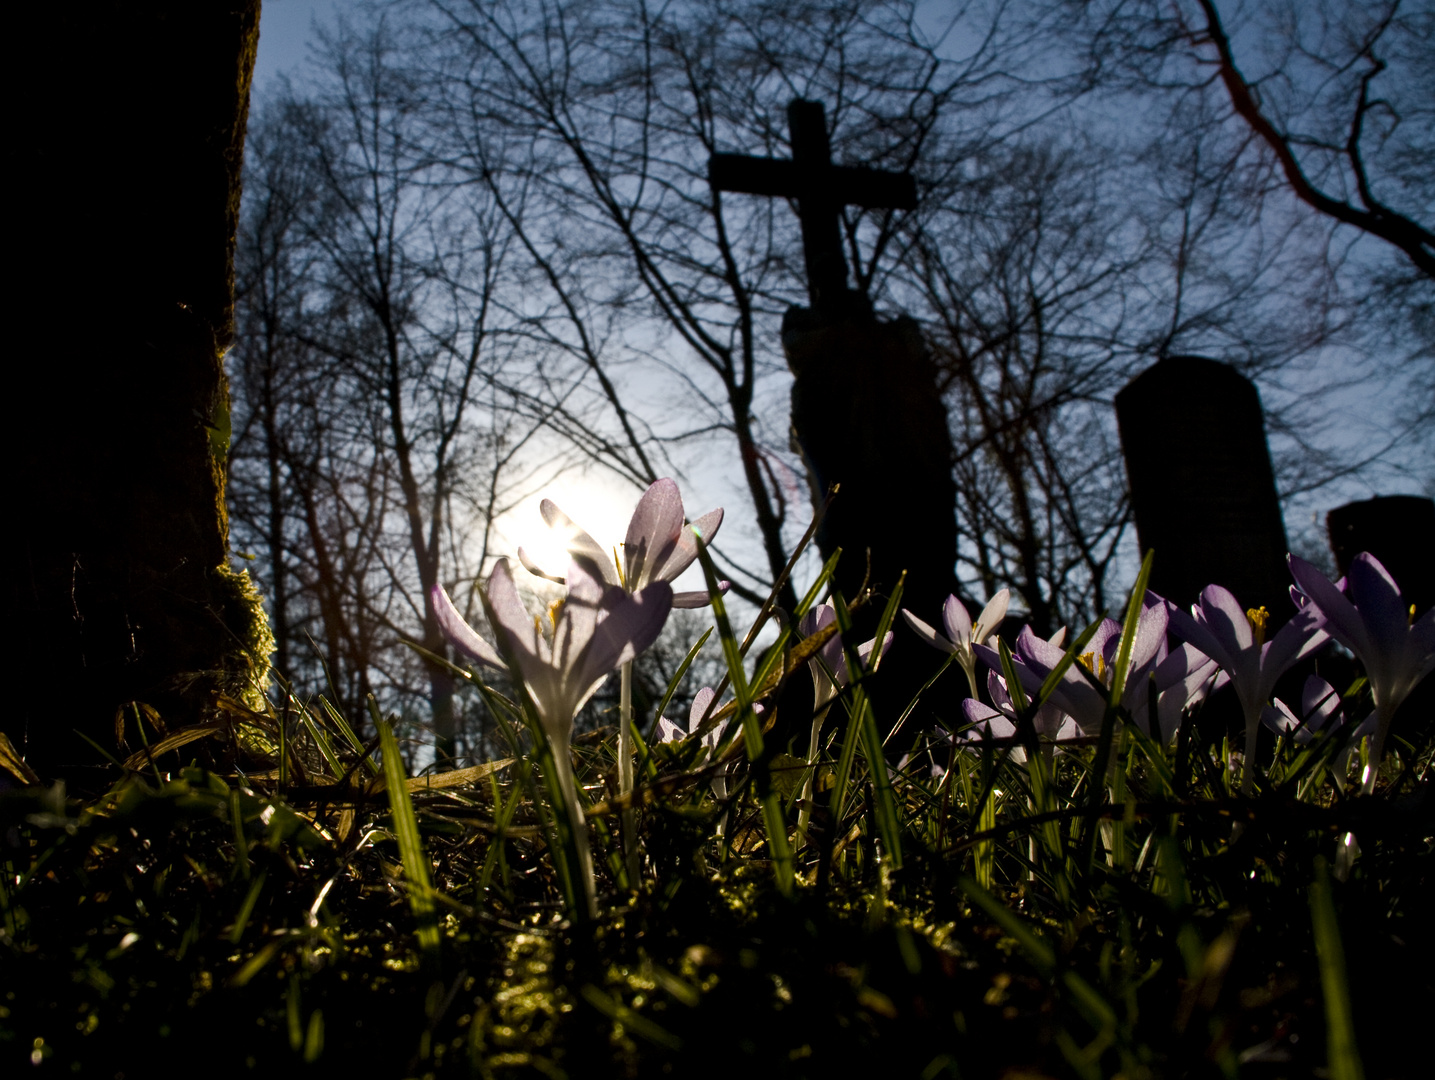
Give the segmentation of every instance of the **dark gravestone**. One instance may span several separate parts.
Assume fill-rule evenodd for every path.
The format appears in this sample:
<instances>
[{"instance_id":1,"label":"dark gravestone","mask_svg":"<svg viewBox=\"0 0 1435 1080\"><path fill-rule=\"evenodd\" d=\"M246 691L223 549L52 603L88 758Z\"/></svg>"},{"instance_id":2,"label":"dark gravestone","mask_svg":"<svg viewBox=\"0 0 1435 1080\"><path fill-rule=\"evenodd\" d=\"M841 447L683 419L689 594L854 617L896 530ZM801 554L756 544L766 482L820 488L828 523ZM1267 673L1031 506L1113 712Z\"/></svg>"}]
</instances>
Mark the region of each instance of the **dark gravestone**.
<instances>
[{"instance_id":1,"label":"dark gravestone","mask_svg":"<svg viewBox=\"0 0 1435 1080\"><path fill-rule=\"evenodd\" d=\"M1181 606L1192 604L1207 584L1225 585L1248 608L1264 605L1282 622L1290 613L1287 543L1264 430L1262 409L1255 385L1227 364L1200 357L1179 356L1162 359L1134 379L1116 395L1115 404L1141 551L1155 549L1151 588Z\"/></svg>"},{"instance_id":2,"label":"dark gravestone","mask_svg":"<svg viewBox=\"0 0 1435 1080\"><path fill-rule=\"evenodd\" d=\"M951 472L953 453L946 412L938 394L935 368L912 319L877 320L866 297L849 289L839 218L844 205L911 210L917 203L911 175L832 164L823 105L798 99L788 109L793 159L785 160L718 153L710 160L709 175L714 190L793 198L798 202L811 307L790 308L783 321L782 344L794 378L791 413L794 439L807 467L814 503L820 503L831 483L842 488L816 538L825 558L840 546L845 553L836 577L847 596L853 597L866 572L869 549L873 584L886 591L908 570L905 605L934 617L953 586L956 549L955 488Z\"/></svg>"},{"instance_id":3,"label":"dark gravestone","mask_svg":"<svg viewBox=\"0 0 1435 1080\"><path fill-rule=\"evenodd\" d=\"M1330 512L1326 518L1329 540L1341 574L1346 573L1353 558L1361 552L1369 552L1382 563L1400 587L1406 600L1415 605L1417 614L1422 614L1435 603L1435 501L1420 496L1385 496L1347 504Z\"/></svg>"}]
</instances>

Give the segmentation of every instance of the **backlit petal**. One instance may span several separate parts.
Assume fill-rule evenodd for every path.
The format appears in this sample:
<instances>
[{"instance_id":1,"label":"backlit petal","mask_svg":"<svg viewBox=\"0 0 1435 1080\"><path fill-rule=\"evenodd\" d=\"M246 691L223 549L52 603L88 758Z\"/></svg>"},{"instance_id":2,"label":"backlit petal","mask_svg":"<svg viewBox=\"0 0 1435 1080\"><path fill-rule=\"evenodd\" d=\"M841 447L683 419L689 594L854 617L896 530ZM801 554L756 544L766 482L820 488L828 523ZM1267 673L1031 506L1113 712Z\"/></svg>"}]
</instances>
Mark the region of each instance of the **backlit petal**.
<instances>
[{"instance_id":1,"label":"backlit petal","mask_svg":"<svg viewBox=\"0 0 1435 1080\"><path fill-rule=\"evenodd\" d=\"M697 559L698 546L694 531L701 537L704 544L711 544L718 531L723 519L723 510L719 508L702 516L688 526L681 528L673 548L661 567L653 573L652 580L673 581Z\"/></svg>"},{"instance_id":2,"label":"backlit petal","mask_svg":"<svg viewBox=\"0 0 1435 1080\"><path fill-rule=\"evenodd\" d=\"M943 621L949 640L958 645L968 644L972 639L972 621L963 603L954 595L949 595L943 606Z\"/></svg>"},{"instance_id":3,"label":"backlit petal","mask_svg":"<svg viewBox=\"0 0 1435 1080\"><path fill-rule=\"evenodd\" d=\"M623 552L627 587L634 592L659 578L657 572L673 553L683 527L683 507L678 485L671 478L662 478L650 485L641 497L629 522Z\"/></svg>"},{"instance_id":4,"label":"backlit petal","mask_svg":"<svg viewBox=\"0 0 1435 1080\"><path fill-rule=\"evenodd\" d=\"M983 641L999 627L1007 613L1010 597L1010 589L1003 588L991 598L983 609L972 629L972 636L975 640Z\"/></svg>"},{"instance_id":5,"label":"backlit petal","mask_svg":"<svg viewBox=\"0 0 1435 1080\"><path fill-rule=\"evenodd\" d=\"M436 620L442 633L457 649L471 660L501 670L507 669L497 650L473 630L460 614L441 585L436 585L432 592Z\"/></svg>"},{"instance_id":6,"label":"backlit petal","mask_svg":"<svg viewBox=\"0 0 1435 1080\"><path fill-rule=\"evenodd\" d=\"M903 608L900 612L909 626L925 643L949 654L955 654L958 650L956 646L946 638L937 633L935 629L918 618L907 609Z\"/></svg>"}]
</instances>

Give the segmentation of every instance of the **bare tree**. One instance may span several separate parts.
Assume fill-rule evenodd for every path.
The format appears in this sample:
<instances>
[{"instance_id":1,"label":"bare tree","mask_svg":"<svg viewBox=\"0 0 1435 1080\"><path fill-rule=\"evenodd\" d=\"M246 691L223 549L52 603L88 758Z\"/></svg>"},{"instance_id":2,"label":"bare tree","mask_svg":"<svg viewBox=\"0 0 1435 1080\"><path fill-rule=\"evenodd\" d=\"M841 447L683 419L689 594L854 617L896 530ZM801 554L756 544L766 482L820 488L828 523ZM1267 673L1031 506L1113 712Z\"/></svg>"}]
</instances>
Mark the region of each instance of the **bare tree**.
<instances>
[{"instance_id":1,"label":"bare tree","mask_svg":"<svg viewBox=\"0 0 1435 1080\"><path fill-rule=\"evenodd\" d=\"M786 106L794 96L826 101L836 160L913 171L922 197L916 213L846 210L841 228L859 288L880 310L916 316L941 367L958 460L961 578L974 593L1012 585L1040 631L1108 608L1132 547L1110 398L1139 367L1170 352L1220 356L1259 380L1288 451L1281 481L1289 494L1370 467L1319 433L1332 416L1330 350L1371 343L1378 322L1415 356L1417 336L1372 315L1373 286L1352 286L1363 268L1394 274L1374 245L1339 247L1348 226L1308 212L1230 103L1199 4L1174 22L1147 4L1073 10L1048 3L954 10L947 39L916 6L890 0L701 2L663 7L584 0L409 0L386 6L370 31L342 30L329 44L312 86L290 94L275 175L304 178L267 219L254 201L256 243L267 227L289 247L281 274L257 245L254 338L236 362L246 388L235 509L273 572L272 599L292 637L309 630L350 696L374 689L429 712L444 739L461 726L451 685L394 644L405 636L441 649L424 597L434 580L462 587L484 568L495 522L543 470L586 460L639 487L664 474L725 471L750 509L729 504L720 560L744 597L765 593L807 520L800 462L788 443L788 375L779 346L781 314L805 295L796 215L768 200L723 197L707 184L707 159L718 151L788 156ZM1425 190L1391 147L1418 144L1405 125L1357 145L1372 192ZM1304 162L1314 161L1285 98L1243 62L1249 88ZM1359 186L1340 188L1333 165L1305 165L1308 180L1361 209ZM1404 261L1399 305L1414 314L1424 279ZM1374 42L1381 48L1415 40L1396 10ZM1362 132L1377 129L1379 74L1367 78ZM1368 363L1341 377L1351 382L1397 366ZM1239 57L1248 31L1220 23ZM264 338L267 304L283 333ZM455 595L477 617L469 589Z\"/></svg>"},{"instance_id":2,"label":"bare tree","mask_svg":"<svg viewBox=\"0 0 1435 1080\"><path fill-rule=\"evenodd\" d=\"M1429 486L1430 421L1435 415L1435 386L1428 373L1435 346L1435 282L1432 278L1432 134L1435 130L1435 71L1426 59L1435 45L1435 12L1428 3L1390 0L1375 5L1279 2L1223 4L1211 0L1078 4L1058 0L1029 8L1054 57L1065 58L1071 77L1063 86L1094 116L1120 115L1129 142L1142 142L1151 160L1187 160L1203 197L1220 192L1227 221L1244 222L1248 251L1281 236L1280 251L1263 276L1289 296L1290 315L1267 320L1271 332L1309 338L1313 326L1324 336L1292 364L1272 334L1252 335L1254 347L1214 353L1236 361L1262 382L1263 399L1277 406L1268 420L1278 440L1277 471L1284 498L1304 498L1365 476ZM1349 403L1360 396L1374 412L1359 439L1352 439Z\"/></svg>"},{"instance_id":3,"label":"bare tree","mask_svg":"<svg viewBox=\"0 0 1435 1080\"><path fill-rule=\"evenodd\" d=\"M715 151L786 153L786 105L796 95L828 101L837 156L902 168L918 160L933 126L962 107L984 106L986 123L965 140L969 147L996 138L997 100L1011 86L1000 68L1002 39L988 24L981 45L963 63L944 63L919 28L915 7L898 4L697 3L674 7L580 2L497 4L450 0L424 6L438 15L434 38L446 108L440 128L450 163L490 190L522 241L538 296L526 312L535 340L568 357L604 404L610 435L594 432L587 417L579 424L595 456L639 483L652 479L660 461L680 462L683 449L719 430L730 436L763 557L761 568L736 565L737 591L754 598L780 571L806 515L791 514L800 465L789 448L785 400L788 377L777 346L781 312L805 296L796 219L786 208L723 198L707 184L707 161ZM897 217L851 209L843 225L860 289L880 295ZM662 386L669 408L638 410L631 401L653 398L652 386Z\"/></svg>"},{"instance_id":4,"label":"bare tree","mask_svg":"<svg viewBox=\"0 0 1435 1080\"><path fill-rule=\"evenodd\" d=\"M499 482L492 465L513 435L484 400L497 359L491 324L507 234L496 211L435 182L435 167L415 137L422 99L394 59L394 36L383 22L364 32L344 26L326 44L326 78L306 100L282 103L252 170L259 178L297 156L303 183L259 183L273 198L255 198L245 242L254 264L247 310L254 328L240 357L258 456L263 459L263 527L272 603L286 629L300 628L288 615L292 580L306 580L331 669L340 668L358 695L372 688L380 669L390 688L425 699L440 755L452 754L456 729L452 676L439 664L423 664L423 690L412 684L414 657L373 639L413 639L440 657L446 650L429 594L441 578L474 577L487 554L470 543L472 531L485 532Z\"/></svg>"}]
</instances>

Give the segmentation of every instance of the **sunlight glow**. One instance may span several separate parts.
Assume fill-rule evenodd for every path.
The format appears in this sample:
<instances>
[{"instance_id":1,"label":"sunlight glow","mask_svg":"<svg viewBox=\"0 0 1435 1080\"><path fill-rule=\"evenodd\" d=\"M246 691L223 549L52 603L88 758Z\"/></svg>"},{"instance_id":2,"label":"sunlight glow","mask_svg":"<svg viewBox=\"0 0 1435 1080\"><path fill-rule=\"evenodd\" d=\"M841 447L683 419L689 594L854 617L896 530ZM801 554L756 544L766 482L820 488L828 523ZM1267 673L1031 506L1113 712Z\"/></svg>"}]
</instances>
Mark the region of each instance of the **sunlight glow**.
<instances>
[{"instance_id":1,"label":"sunlight glow","mask_svg":"<svg viewBox=\"0 0 1435 1080\"><path fill-rule=\"evenodd\" d=\"M566 547L568 538L561 530L551 529L544 523L539 507L542 498L549 498L580 527L587 532L608 552L619 549L640 492L597 480L589 481L580 479L553 485L523 500L511 512L500 517L497 523L502 534L512 541L506 551L515 553L521 545L537 565L550 573L563 575L569 562ZM514 572L533 582L539 581L514 561Z\"/></svg>"}]
</instances>

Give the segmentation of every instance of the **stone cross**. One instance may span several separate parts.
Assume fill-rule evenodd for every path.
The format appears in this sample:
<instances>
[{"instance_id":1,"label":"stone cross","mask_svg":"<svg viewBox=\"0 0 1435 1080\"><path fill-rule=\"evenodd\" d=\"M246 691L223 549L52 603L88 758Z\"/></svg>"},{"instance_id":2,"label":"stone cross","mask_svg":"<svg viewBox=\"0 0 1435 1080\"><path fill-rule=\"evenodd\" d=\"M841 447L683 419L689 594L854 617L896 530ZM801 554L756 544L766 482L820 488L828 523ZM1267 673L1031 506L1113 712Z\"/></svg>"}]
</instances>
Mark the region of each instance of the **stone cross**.
<instances>
[{"instance_id":1,"label":"stone cross","mask_svg":"<svg viewBox=\"0 0 1435 1080\"><path fill-rule=\"evenodd\" d=\"M840 218L843 206L855 205L867 208L914 209L917 205L915 181L910 173L899 173L858 166L833 165L823 104L796 98L788 106L789 129L793 155L790 160L721 153L710 156L709 181L714 190L797 199L812 310L825 313L844 302L846 291L847 268L843 252Z\"/></svg>"},{"instance_id":2,"label":"stone cross","mask_svg":"<svg viewBox=\"0 0 1435 1080\"><path fill-rule=\"evenodd\" d=\"M878 599L856 617L857 641L871 636L887 593L906 570L905 605L928 619L939 620L941 604L954 589L957 545L952 441L934 365L918 325L909 318L878 320L863 295L848 289L841 225L842 207L914 209L917 189L912 175L832 163L823 105L798 99L788 107L792 154L790 160L717 153L709 161L709 178L714 190L796 199L798 205L811 306L789 308L782 322L782 345L792 375L791 420L794 448L802 454L814 503L820 504L830 483L842 488L815 536L824 558L840 547L844 554L835 574L838 585L852 599L869 568ZM888 706L878 712L895 718L934 668L921 647L894 648L871 692ZM927 721L916 714L904 729L908 737Z\"/></svg>"}]
</instances>

